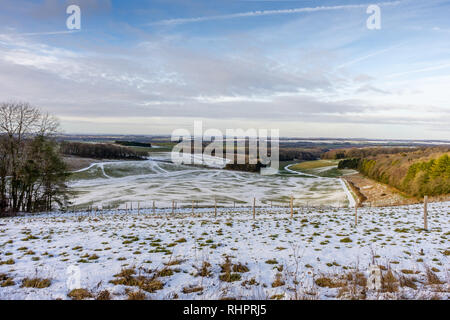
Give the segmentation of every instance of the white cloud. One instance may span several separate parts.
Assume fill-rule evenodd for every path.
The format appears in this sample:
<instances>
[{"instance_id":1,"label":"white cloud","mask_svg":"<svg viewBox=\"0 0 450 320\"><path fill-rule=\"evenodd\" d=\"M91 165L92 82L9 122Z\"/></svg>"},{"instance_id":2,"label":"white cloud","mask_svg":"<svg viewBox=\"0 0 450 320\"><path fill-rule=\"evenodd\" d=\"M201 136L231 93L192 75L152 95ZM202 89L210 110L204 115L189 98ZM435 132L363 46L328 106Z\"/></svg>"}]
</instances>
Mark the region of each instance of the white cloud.
<instances>
[{"instance_id":1,"label":"white cloud","mask_svg":"<svg viewBox=\"0 0 450 320\"><path fill-rule=\"evenodd\" d=\"M342 64L337 67L339 69L346 67L348 67L355 64L366 60L375 57L393 50L402 46L407 43L405 42L380 50L376 51L355 59Z\"/></svg>"},{"instance_id":2,"label":"white cloud","mask_svg":"<svg viewBox=\"0 0 450 320\"><path fill-rule=\"evenodd\" d=\"M376 62L391 57L394 61L397 45L371 52L366 46L357 47L362 35L354 31L366 21L351 21L343 15L332 22L345 20L344 24L329 24L319 29L307 19L288 23L275 30L260 29L231 35L223 34L219 40L209 34L207 39L199 35L191 37L181 33L143 34L136 42L116 47L106 42L94 43L85 38L82 46L73 46L78 50L63 49L56 40L48 41L41 37L29 37L17 34L0 34L0 101L14 99L26 100L60 116L67 132L102 133L170 133L172 129L192 123L194 119L204 119L218 127L261 127L282 129L282 135L376 137L406 138L411 137L433 138L449 136L448 78L434 77L416 79L397 76L385 77L386 72L398 71L420 73L446 67L446 60L436 65L410 64L411 72L402 67L391 69L392 64L387 63L378 68ZM244 13L244 16L292 13L285 10L273 10L268 12ZM369 59L382 75L360 67ZM375 43L374 35L370 34L368 42ZM310 27L303 33L297 31Z\"/></svg>"},{"instance_id":3,"label":"white cloud","mask_svg":"<svg viewBox=\"0 0 450 320\"><path fill-rule=\"evenodd\" d=\"M327 6L309 7L288 9L276 10L266 10L245 12L221 15L209 16L198 17L192 18L186 18L168 19L155 22L149 23L149 25L178 25L182 24L199 22L215 20L224 20L229 19L262 16L277 15L288 14L309 13L323 11L331 11L351 9L367 8L370 4L357 4L353 5L347 5ZM388 2L374 3L380 6L397 5L402 1L394 1Z\"/></svg>"},{"instance_id":4,"label":"white cloud","mask_svg":"<svg viewBox=\"0 0 450 320\"><path fill-rule=\"evenodd\" d=\"M450 62L448 63L444 63L416 69L391 74L386 76L386 78L394 78L398 77L417 73L422 73L424 72L435 71L450 68Z\"/></svg>"}]
</instances>

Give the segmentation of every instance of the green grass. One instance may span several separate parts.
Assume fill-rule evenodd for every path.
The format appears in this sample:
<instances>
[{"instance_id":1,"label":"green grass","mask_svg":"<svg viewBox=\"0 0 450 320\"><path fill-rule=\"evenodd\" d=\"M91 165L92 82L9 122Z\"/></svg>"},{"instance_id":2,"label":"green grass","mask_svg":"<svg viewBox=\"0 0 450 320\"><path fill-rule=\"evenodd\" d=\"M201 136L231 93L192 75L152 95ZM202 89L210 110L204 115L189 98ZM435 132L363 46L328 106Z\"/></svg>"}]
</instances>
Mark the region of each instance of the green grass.
<instances>
[{"instance_id":1,"label":"green grass","mask_svg":"<svg viewBox=\"0 0 450 320\"><path fill-rule=\"evenodd\" d=\"M337 165L339 161L335 160L316 160L312 161L307 161L299 163L296 164L290 167L291 170L297 171L320 168L330 166Z\"/></svg>"},{"instance_id":2,"label":"green grass","mask_svg":"<svg viewBox=\"0 0 450 320\"><path fill-rule=\"evenodd\" d=\"M291 166L290 169L301 173L310 174L322 177L333 178L337 178L349 172L351 170L345 170L337 169L338 160L315 160L313 161L308 161L297 163ZM320 168L332 167L325 170Z\"/></svg>"}]
</instances>

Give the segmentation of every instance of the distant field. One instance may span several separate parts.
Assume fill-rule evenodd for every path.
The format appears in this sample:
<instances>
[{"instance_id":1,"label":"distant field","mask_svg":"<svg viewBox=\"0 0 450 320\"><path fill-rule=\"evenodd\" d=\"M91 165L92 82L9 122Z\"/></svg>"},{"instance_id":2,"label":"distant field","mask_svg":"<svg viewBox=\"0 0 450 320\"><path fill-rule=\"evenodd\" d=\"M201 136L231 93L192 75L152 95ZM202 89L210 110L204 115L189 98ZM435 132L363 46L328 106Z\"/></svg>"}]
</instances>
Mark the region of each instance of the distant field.
<instances>
[{"instance_id":1,"label":"distant field","mask_svg":"<svg viewBox=\"0 0 450 320\"><path fill-rule=\"evenodd\" d=\"M141 150L143 149L149 152L167 152L171 151L174 146L177 144L173 142L169 142L153 143L152 141L152 148L141 148Z\"/></svg>"},{"instance_id":2,"label":"distant field","mask_svg":"<svg viewBox=\"0 0 450 320\"><path fill-rule=\"evenodd\" d=\"M100 162L100 160L99 159L85 158L74 156L64 156L63 159L67 166L69 171L73 171L82 169L87 167L93 163Z\"/></svg>"},{"instance_id":3,"label":"distant field","mask_svg":"<svg viewBox=\"0 0 450 320\"><path fill-rule=\"evenodd\" d=\"M337 165L339 161L340 160L317 160L313 161L307 161L296 164L290 167L291 170L299 171L300 170L314 169L319 168Z\"/></svg>"},{"instance_id":4,"label":"distant field","mask_svg":"<svg viewBox=\"0 0 450 320\"><path fill-rule=\"evenodd\" d=\"M144 161L109 161L96 164L72 174L69 185L73 191L80 192L73 200L73 207L84 208L89 205L108 206L123 206L130 201L141 202L142 207L152 205L152 200L156 201L157 206L170 206L173 200L180 204L191 204L192 200L198 201L200 205L211 204L217 199L217 205L231 206L235 203L244 203L249 204L256 197L258 204L280 203L289 204L291 194L294 196L294 204L306 204L344 206L349 202L340 182L335 179L319 178L290 173L273 176L265 176L259 174L173 164L170 160L170 153L152 153L151 159Z\"/></svg>"},{"instance_id":5,"label":"distant field","mask_svg":"<svg viewBox=\"0 0 450 320\"><path fill-rule=\"evenodd\" d=\"M352 174L357 172L355 170L341 169L336 168L340 160L315 160L313 161L307 161L295 164L290 166L289 169L295 171L309 175L311 175L328 178L336 178Z\"/></svg>"}]
</instances>

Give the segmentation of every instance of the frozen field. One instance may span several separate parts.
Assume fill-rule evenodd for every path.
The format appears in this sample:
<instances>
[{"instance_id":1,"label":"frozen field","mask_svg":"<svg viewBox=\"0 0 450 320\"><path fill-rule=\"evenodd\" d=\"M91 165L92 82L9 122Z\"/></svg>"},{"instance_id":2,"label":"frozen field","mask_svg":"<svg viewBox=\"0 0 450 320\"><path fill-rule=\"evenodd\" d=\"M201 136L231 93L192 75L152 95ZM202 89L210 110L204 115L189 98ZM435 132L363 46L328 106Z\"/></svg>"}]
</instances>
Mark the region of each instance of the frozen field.
<instances>
[{"instance_id":1,"label":"frozen field","mask_svg":"<svg viewBox=\"0 0 450 320\"><path fill-rule=\"evenodd\" d=\"M87 291L74 291L77 297L124 299L215 299L225 298L250 299L449 299L448 256L450 252L450 208L448 203L432 203L429 207L429 231L422 230L422 206L413 206L382 208L360 208L360 223L354 227L354 209L331 209L297 208L292 220L286 208L259 208L254 221L248 208L220 209L216 218L212 209L198 209L194 216L187 210L179 210L173 217L169 210L160 210L154 215L149 211L133 212L105 213L92 216L85 213L50 214L0 219L0 299L67 299L74 279L79 279L79 286ZM369 290L365 284L370 264L381 267L381 287Z\"/></svg>"},{"instance_id":2,"label":"frozen field","mask_svg":"<svg viewBox=\"0 0 450 320\"><path fill-rule=\"evenodd\" d=\"M219 205L232 206L234 202L238 204L250 204L255 196L259 204L268 204L270 201L287 204L292 194L296 204L322 205L344 206L349 204L347 195L339 179L303 175L293 172L288 174L272 176L210 168L188 166L169 163L170 153L162 153L147 161L124 161L100 163L93 165L74 174L70 185L74 193L74 205L85 209L88 205L103 206L123 207L126 202L141 202L142 207L150 207L155 200L158 207L169 207L174 199L180 205L190 205L193 199L201 205L212 205L215 197Z\"/></svg>"}]
</instances>

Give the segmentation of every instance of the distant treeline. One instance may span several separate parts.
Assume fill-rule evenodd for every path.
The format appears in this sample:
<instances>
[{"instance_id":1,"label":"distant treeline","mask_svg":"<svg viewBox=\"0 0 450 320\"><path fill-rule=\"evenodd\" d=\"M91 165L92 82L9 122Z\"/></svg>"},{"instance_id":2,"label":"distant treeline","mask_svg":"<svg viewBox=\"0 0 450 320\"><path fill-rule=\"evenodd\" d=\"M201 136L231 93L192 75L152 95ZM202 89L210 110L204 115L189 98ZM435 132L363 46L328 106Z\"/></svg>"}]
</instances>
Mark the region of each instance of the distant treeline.
<instances>
[{"instance_id":1,"label":"distant treeline","mask_svg":"<svg viewBox=\"0 0 450 320\"><path fill-rule=\"evenodd\" d=\"M151 143L146 143L134 141L123 141L117 140L119 141L115 141L115 145L116 144L124 146L128 146L145 147L152 147Z\"/></svg>"},{"instance_id":2,"label":"distant treeline","mask_svg":"<svg viewBox=\"0 0 450 320\"><path fill-rule=\"evenodd\" d=\"M99 143L90 143L70 142L64 141L60 143L60 150L62 154L83 157L101 159L120 159L143 160L148 154L144 151L138 151L125 147L111 144Z\"/></svg>"},{"instance_id":3,"label":"distant treeline","mask_svg":"<svg viewBox=\"0 0 450 320\"><path fill-rule=\"evenodd\" d=\"M353 147L355 148L335 149L331 150L322 154L321 157L323 159L335 159L358 158L365 158L371 156L376 156L380 154L393 154L414 152L424 148L404 147L379 147L361 148L357 148Z\"/></svg>"},{"instance_id":4,"label":"distant treeline","mask_svg":"<svg viewBox=\"0 0 450 320\"><path fill-rule=\"evenodd\" d=\"M359 158L353 158L349 159L346 159L339 161L337 169L353 169L357 170L358 169L361 162L361 159Z\"/></svg>"},{"instance_id":5,"label":"distant treeline","mask_svg":"<svg viewBox=\"0 0 450 320\"><path fill-rule=\"evenodd\" d=\"M244 164L230 163L225 166L225 169L228 170L240 171L251 172L260 172L260 169L265 166L263 165L258 161L257 164L250 164L248 163Z\"/></svg>"},{"instance_id":6,"label":"distant treeline","mask_svg":"<svg viewBox=\"0 0 450 320\"><path fill-rule=\"evenodd\" d=\"M311 160L315 160L319 158L324 151L323 149L315 148L306 149L290 148L280 148L279 153L279 160L282 161L303 160L307 161Z\"/></svg>"},{"instance_id":7,"label":"distant treeline","mask_svg":"<svg viewBox=\"0 0 450 320\"><path fill-rule=\"evenodd\" d=\"M356 158L341 160L337 168L341 169L346 168L355 169L366 176L378 181L392 186L410 195L421 197L428 195L432 196L450 194L450 147L434 147L432 148L427 148L408 153L401 152L396 154L381 154L364 158Z\"/></svg>"},{"instance_id":8,"label":"distant treeline","mask_svg":"<svg viewBox=\"0 0 450 320\"><path fill-rule=\"evenodd\" d=\"M279 161L305 160L303 161L315 160L319 159L322 154L329 150L322 148L309 148L287 147L281 144L279 147ZM185 151L190 150L191 153L199 153L203 152L210 142L203 142L199 147L195 147L193 141L185 141L183 147ZM233 145L234 150L234 154L238 154L248 156L249 154L249 142L247 139L242 145L236 144ZM226 152L229 152L228 147L225 141L223 144L223 154L216 156L224 156ZM267 156L271 157L271 144L269 140L266 147L267 149ZM260 153L259 147L259 143L257 143L257 153ZM215 150L211 152L212 157L216 155Z\"/></svg>"}]
</instances>

